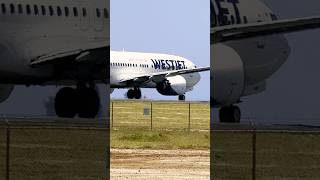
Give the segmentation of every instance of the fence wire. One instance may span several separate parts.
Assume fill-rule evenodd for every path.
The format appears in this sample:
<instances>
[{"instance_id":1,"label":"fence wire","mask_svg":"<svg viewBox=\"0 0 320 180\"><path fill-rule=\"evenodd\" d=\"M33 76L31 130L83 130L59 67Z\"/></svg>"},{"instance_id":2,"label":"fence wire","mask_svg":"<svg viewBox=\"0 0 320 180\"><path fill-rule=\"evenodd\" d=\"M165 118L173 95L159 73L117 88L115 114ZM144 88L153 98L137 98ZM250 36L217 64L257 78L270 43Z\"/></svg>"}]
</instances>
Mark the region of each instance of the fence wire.
<instances>
[{"instance_id":1,"label":"fence wire","mask_svg":"<svg viewBox=\"0 0 320 180\"><path fill-rule=\"evenodd\" d=\"M64 180L93 179L99 179L103 180L107 178L108 174L107 161L109 149L108 143L109 135L109 131L103 123L97 124L93 123L91 127L87 125L75 124L68 123L64 124L60 122L59 125L53 125L53 122L48 123L20 122L10 122L5 125L0 122L0 179L9 180L18 180L22 179L27 180L60 179Z\"/></svg>"},{"instance_id":2,"label":"fence wire","mask_svg":"<svg viewBox=\"0 0 320 180\"><path fill-rule=\"evenodd\" d=\"M187 130L209 130L210 128L209 124L210 120L210 106L208 102L188 102L166 101L145 101L113 100L110 105L111 127L115 129L128 128L134 128L156 130L161 130L165 129L170 130Z\"/></svg>"},{"instance_id":3,"label":"fence wire","mask_svg":"<svg viewBox=\"0 0 320 180\"><path fill-rule=\"evenodd\" d=\"M307 179L319 179L320 175L320 129L312 129L296 127L287 127L275 126L263 127L247 126L246 130L244 126L230 125L226 125L222 128L218 125L214 125L211 131L211 178L214 179Z\"/></svg>"}]
</instances>

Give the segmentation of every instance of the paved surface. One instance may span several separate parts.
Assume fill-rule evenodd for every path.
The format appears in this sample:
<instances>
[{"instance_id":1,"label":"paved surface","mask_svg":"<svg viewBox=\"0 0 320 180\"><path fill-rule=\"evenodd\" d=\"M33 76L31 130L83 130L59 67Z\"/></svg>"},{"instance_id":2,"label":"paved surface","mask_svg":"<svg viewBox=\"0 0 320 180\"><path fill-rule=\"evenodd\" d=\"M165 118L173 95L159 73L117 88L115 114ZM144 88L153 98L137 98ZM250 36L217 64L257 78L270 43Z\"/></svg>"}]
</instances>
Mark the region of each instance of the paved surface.
<instances>
[{"instance_id":1,"label":"paved surface","mask_svg":"<svg viewBox=\"0 0 320 180\"><path fill-rule=\"evenodd\" d=\"M193 180L203 180L210 179L210 174L209 170L210 166L210 155L209 150L159 150L115 149L111 149L111 179L122 180L122 179L145 180L151 180L149 179L158 180L176 179Z\"/></svg>"}]
</instances>

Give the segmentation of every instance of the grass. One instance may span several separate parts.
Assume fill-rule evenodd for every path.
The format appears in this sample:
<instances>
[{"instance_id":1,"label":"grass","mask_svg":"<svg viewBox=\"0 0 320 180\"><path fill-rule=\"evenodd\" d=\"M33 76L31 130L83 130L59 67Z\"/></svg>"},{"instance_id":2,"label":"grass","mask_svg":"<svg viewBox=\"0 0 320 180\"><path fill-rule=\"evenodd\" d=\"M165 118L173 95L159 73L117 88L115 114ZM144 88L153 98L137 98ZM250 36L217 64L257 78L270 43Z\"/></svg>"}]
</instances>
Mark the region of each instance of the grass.
<instances>
[{"instance_id":1,"label":"grass","mask_svg":"<svg viewBox=\"0 0 320 180\"><path fill-rule=\"evenodd\" d=\"M107 172L106 163L107 139L108 135L106 130L74 130L52 129L12 129L11 132L10 157L10 175L11 179L38 180L46 179L51 180L61 180L66 179L71 180L86 179L90 180L105 179ZM0 144L0 179L4 179L5 161L6 156L5 149L5 134L4 130L0 130L1 137Z\"/></svg>"},{"instance_id":2,"label":"grass","mask_svg":"<svg viewBox=\"0 0 320 180\"><path fill-rule=\"evenodd\" d=\"M209 131L203 132L197 131L193 132L181 131L155 131L145 130L129 129L125 130L111 130L111 147L115 148L144 149L209 149Z\"/></svg>"},{"instance_id":3,"label":"grass","mask_svg":"<svg viewBox=\"0 0 320 180\"><path fill-rule=\"evenodd\" d=\"M284 134L258 133L257 138L256 151L257 149L256 160L256 179L318 179L320 176L320 135L312 134ZM247 134L236 134L216 133L211 136L213 145L212 150L213 155L211 158L212 166L212 178L217 179L251 179L252 157L252 148L251 135Z\"/></svg>"},{"instance_id":4,"label":"grass","mask_svg":"<svg viewBox=\"0 0 320 180\"><path fill-rule=\"evenodd\" d=\"M209 103L205 102L190 102L182 102L160 101L152 101L152 105L150 101L140 101L121 100L117 101L112 101L111 108L111 122L113 129L111 132L111 148L137 148L160 149L209 149L209 131L198 131L201 130L209 130L210 114L210 110ZM190 108L190 120L189 117L189 106ZM146 110L150 113L145 113ZM191 131L189 132L189 127Z\"/></svg>"}]
</instances>

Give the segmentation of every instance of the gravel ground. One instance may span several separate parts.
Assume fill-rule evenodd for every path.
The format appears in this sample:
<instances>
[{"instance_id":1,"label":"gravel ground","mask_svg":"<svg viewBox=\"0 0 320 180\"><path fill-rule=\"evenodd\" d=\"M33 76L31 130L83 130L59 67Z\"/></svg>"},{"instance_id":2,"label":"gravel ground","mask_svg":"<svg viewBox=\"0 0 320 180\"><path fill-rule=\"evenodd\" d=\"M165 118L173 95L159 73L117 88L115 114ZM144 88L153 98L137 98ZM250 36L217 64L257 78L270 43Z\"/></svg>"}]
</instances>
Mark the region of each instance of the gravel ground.
<instances>
[{"instance_id":1,"label":"gravel ground","mask_svg":"<svg viewBox=\"0 0 320 180\"><path fill-rule=\"evenodd\" d=\"M135 149L111 149L111 179L121 180L122 179L132 179L147 180L154 179L152 180L176 179L180 180L181 179L187 180L195 179L199 180L210 179L210 174L209 170L210 166L210 154L209 150L157 150Z\"/></svg>"}]
</instances>

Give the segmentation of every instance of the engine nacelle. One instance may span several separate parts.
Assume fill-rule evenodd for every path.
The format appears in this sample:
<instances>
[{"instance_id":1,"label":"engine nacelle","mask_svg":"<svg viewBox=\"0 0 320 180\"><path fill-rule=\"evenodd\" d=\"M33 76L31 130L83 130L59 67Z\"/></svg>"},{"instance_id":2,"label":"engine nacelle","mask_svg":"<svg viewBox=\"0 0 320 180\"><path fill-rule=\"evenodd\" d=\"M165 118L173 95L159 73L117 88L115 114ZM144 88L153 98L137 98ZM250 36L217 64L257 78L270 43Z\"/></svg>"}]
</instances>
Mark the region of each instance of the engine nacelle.
<instances>
[{"instance_id":1,"label":"engine nacelle","mask_svg":"<svg viewBox=\"0 0 320 180\"><path fill-rule=\"evenodd\" d=\"M178 75L176 76L168 77L166 80L160 83L158 83L156 88L159 93L163 95L175 96L176 95L181 95L185 94L186 91L187 93L186 80L183 76Z\"/></svg>"},{"instance_id":2,"label":"engine nacelle","mask_svg":"<svg viewBox=\"0 0 320 180\"><path fill-rule=\"evenodd\" d=\"M225 106L237 103L240 98L243 94L244 89L245 85L244 78L244 70L243 63L241 58L235 50L230 47L223 44L213 44L210 49L211 53L211 100L214 106Z\"/></svg>"},{"instance_id":3,"label":"engine nacelle","mask_svg":"<svg viewBox=\"0 0 320 180\"><path fill-rule=\"evenodd\" d=\"M0 103L4 102L10 95L14 88L14 86L12 85L0 85Z\"/></svg>"}]
</instances>

